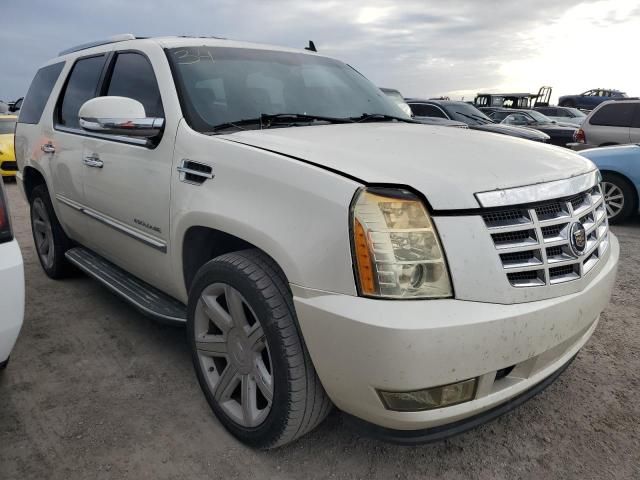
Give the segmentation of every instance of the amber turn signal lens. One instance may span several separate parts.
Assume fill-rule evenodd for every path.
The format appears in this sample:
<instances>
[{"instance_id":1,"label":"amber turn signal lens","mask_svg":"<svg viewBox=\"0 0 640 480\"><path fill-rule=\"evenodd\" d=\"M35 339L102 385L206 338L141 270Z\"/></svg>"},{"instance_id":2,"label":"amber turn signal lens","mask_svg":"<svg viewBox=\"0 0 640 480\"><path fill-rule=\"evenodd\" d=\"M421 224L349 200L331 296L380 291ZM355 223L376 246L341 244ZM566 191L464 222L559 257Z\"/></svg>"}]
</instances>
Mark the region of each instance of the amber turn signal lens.
<instances>
[{"instance_id":1,"label":"amber turn signal lens","mask_svg":"<svg viewBox=\"0 0 640 480\"><path fill-rule=\"evenodd\" d=\"M361 289L364 294L373 294L375 291L375 284L373 267L370 255L370 251L366 234L364 229L359 221L355 219L355 240L354 238L357 264Z\"/></svg>"}]
</instances>

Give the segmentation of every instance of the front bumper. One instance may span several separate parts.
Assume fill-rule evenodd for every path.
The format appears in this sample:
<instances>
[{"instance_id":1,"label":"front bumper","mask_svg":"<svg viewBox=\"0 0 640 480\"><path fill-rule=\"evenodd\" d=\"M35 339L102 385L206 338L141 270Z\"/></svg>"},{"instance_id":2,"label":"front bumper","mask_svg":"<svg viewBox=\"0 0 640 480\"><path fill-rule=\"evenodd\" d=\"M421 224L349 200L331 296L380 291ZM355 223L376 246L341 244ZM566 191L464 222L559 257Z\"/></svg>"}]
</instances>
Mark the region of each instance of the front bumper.
<instances>
[{"instance_id":1,"label":"front bumper","mask_svg":"<svg viewBox=\"0 0 640 480\"><path fill-rule=\"evenodd\" d=\"M17 242L15 240L0 245L0 364L6 362L16 341L23 322L25 299L25 286L22 256Z\"/></svg>"},{"instance_id":2,"label":"front bumper","mask_svg":"<svg viewBox=\"0 0 640 480\"><path fill-rule=\"evenodd\" d=\"M545 300L507 305L449 299L425 301L390 301L362 298L310 290L293 285L294 301L302 333L318 374L327 393L338 408L360 419L387 429L400 430L420 430L453 423L489 410L525 392L551 376L574 357L595 330L600 313L608 303L614 283L619 255L618 240L611 234L610 253L606 263L581 292ZM398 412L385 409L376 390L395 391L417 390L457 382L478 377L478 386L474 400L448 407L420 412ZM496 371L514 366L506 377L496 380Z\"/></svg>"}]
</instances>

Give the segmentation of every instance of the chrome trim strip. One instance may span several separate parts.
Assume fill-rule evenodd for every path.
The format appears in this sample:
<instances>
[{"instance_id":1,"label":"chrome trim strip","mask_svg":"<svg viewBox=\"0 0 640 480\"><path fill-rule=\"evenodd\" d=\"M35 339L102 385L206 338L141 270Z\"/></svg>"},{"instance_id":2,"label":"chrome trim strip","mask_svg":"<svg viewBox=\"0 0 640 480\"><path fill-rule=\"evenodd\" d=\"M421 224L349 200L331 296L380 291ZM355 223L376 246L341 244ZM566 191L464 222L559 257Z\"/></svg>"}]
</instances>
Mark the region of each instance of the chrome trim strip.
<instances>
[{"instance_id":1,"label":"chrome trim strip","mask_svg":"<svg viewBox=\"0 0 640 480\"><path fill-rule=\"evenodd\" d=\"M164 241L137 230L123 223L101 213L91 209L79 203L69 199L60 194L56 194L56 199L62 203L74 209L83 213L89 217L106 225L122 233L164 253L167 253L167 245Z\"/></svg>"},{"instance_id":2,"label":"chrome trim strip","mask_svg":"<svg viewBox=\"0 0 640 480\"><path fill-rule=\"evenodd\" d=\"M534 203L566 197L583 192L600 182L600 175L598 169L588 173L566 179L512 188L475 193L476 198L482 208L487 208Z\"/></svg>"},{"instance_id":3,"label":"chrome trim strip","mask_svg":"<svg viewBox=\"0 0 640 480\"><path fill-rule=\"evenodd\" d=\"M164 118L104 118L80 117L79 122L81 128L92 133L103 134L111 136L123 136L127 138L136 137L154 137L158 135L164 125Z\"/></svg>"},{"instance_id":4,"label":"chrome trim strip","mask_svg":"<svg viewBox=\"0 0 640 480\"><path fill-rule=\"evenodd\" d=\"M84 207L80 204L60 194L56 194L56 199L60 202L78 211L82 212Z\"/></svg>"},{"instance_id":5,"label":"chrome trim strip","mask_svg":"<svg viewBox=\"0 0 640 480\"><path fill-rule=\"evenodd\" d=\"M104 134L93 132L78 128L72 128L59 125L55 125L55 130L66 133L108 140L140 146L147 147L149 141L145 138L134 138L126 136Z\"/></svg>"}]
</instances>

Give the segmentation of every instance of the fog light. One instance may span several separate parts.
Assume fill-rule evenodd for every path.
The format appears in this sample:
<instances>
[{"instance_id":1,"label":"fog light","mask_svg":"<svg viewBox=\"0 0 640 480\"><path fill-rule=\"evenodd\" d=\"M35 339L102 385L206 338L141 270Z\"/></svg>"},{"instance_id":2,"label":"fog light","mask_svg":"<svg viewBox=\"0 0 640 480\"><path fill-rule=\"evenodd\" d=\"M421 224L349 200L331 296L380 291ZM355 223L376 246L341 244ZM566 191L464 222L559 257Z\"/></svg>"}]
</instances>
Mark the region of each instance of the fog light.
<instances>
[{"instance_id":1,"label":"fog light","mask_svg":"<svg viewBox=\"0 0 640 480\"><path fill-rule=\"evenodd\" d=\"M474 398L476 389L477 379L475 378L447 385L420 390L403 392L392 392L378 391L379 394L386 408L390 410L399 411L419 411L445 407L469 401Z\"/></svg>"}]
</instances>

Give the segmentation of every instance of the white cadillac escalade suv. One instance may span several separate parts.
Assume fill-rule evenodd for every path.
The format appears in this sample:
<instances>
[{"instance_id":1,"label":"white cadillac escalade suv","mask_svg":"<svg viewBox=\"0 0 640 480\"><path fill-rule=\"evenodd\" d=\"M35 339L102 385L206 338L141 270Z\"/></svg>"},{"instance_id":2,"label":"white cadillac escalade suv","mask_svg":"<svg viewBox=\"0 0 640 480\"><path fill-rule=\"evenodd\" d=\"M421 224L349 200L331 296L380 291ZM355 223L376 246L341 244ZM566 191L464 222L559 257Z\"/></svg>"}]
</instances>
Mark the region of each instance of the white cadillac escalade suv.
<instances>
[{"instance_id":1,"label":"white cadillac escalade suv","mask_svg":"<svg viewBox=\"0 0 640 480\"><path fill-rule=\"evenodd\" d=\"M351 422L376 435L402 443L435 440L487 421L530 398L558 376L592 335L614 283L620 247L608 228L597 168L589 161L563 149L481 132L416 124L352 67L317 53L209 38L136 38L129 34L64 51L38 71L22 107L16 134L18 179L30 204L41 266L51 278L62 278L73 264L154 318L186 324L198 381L217 418L241 441L263 449L285 444L315 428L335 404Z\"/></svg>"}]
</instances>

